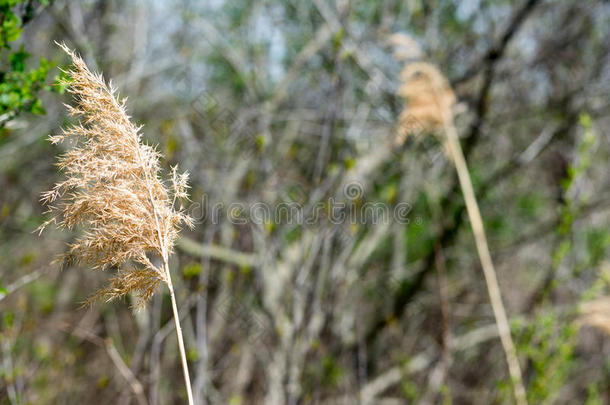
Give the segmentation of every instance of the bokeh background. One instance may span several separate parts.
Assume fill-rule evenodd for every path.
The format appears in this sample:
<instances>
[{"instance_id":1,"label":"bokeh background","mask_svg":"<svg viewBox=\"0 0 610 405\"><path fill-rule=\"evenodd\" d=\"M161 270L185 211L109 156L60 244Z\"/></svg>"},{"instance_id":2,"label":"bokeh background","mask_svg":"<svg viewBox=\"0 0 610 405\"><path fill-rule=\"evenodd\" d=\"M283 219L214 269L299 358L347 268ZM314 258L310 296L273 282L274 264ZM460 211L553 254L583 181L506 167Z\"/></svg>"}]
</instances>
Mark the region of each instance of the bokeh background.
<instances>
[{"instance_id":1,"label":"bokeh background","mask_svg":"<svg viewBox=\"0 0 610 405\"><path fill-rule=\"evenodd\" d=\"M401 68L411 60L425 60L437 65L457 94L456 125L479 200L530 404L610 404L610 276L609 251L610 5L607 1L571 0L400 0L64 1L0 0L0 404L185 404L185 394L167 290L162 288L143 310L134 310L132 300L81 306L113 273L51 263L79 233L50 229L39 236L35 230L47 217L38 198L61 177L53 163L66 146L51 146L46 137L70 122L63 104L72 102L54 82L69 60L53 42L65 42L119 89L135 122L144 125L144 139L162 152L164 170L175 164L191 173L191 200L185 206L197 221L195 229L184 231L171 260L197 404L489 404L513 402L511 384L455 170L439 138L411 120L406 141L387 150L402 128L398 118L409 107L398 94ZM372 204L387 210L385 218L332 219L332 209L359 210ZM273 217L258 215L284 206L299 208ZM315 221L301 221L319 207Z\"/></svg>"}]
</instances>

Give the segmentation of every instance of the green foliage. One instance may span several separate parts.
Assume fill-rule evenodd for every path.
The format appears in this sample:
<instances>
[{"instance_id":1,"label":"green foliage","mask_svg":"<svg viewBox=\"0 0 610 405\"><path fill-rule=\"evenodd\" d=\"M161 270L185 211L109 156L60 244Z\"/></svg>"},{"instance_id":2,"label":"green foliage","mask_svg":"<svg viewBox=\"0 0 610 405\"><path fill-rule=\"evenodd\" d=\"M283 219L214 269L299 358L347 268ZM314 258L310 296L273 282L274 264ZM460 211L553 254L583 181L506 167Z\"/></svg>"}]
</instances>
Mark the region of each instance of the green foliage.
<instances>
[{"instance_id":1,"label":"green foliage","mask_svg":"<svg viewBox=\"0 0 610 405\"><path fill-rule=\"evenodd\" d=\"M327 356L322 359L323 376L323 380L325 384L331 387L337 387L342 378L344 374L342 367L332 358Z\"/></svg>"},{"instance_id":2,"label":"green foliage","mask_svg":"<svg viewBox=\"0 0 610 405\"><path fill-rule=\"evenodd\" d=\"M607 255L607 251L610 244L610 230L604 227L597 229L591 229L586 232L587 251L589 256L589 266L593 267L599 264Z\"/></svg>"},{"instance_id":3,"label":"green foliage","mask_svg":"<svg viewBox=\"0 0 610 405\"><path fill-rule=\"evenodd\" d=\"M596 140L596 134L592 126L592 119L589 114L584 113L580 115L580 124L584 132L581 142L578 146L576 163L573 164L568 167L568 173L566 177L562 182L562 187L567 196L567 209L575 209L575 202L573 196L570 194L575 181L578 177L584 174L589 168L591 164L591 152Z\"/></svg>"},{"instance_id":4,"label":"green foliage","mask_svg":"<svg viewBox=\"0 0 610 405\"><path fill-rule=\"evenodd\" d=\"M187 352L187 359L192 362L195 362L199 360L200 356L198 350L194 349L189 349Z\"/></svg>"},{"instance_id":5,"label":"green foliage","mask_svg":"<svg viewBox=\"0 0 610 405\"><path fill-rule=\"evenodd\" d=\"M576 179L584 175L590 166L592 150L596 139L596 135L592 128L592 119L588 114L584 113L580 117L580 123L584 131L584 135L578 148L576 162L568 167L567 176L562 182L565 198L565 203L560 209L560 223L557 231L560 238L560 243L553 256L553 264L555 267L559 266L572 250L572 240L569 236L575 219L581 211L582 200L576 194L574 187Z\"/></svg>"},{"instance_id":6,"label":"green foliage","mask_svg":"<svg viewBox=\"0 0 610 405\"><path fill-rule=\"evenodd\" d=\"M8 43L9 42L17 40L21 34L22 30L21 25L21 19L16 14L12 12L11 8L22 2L18 0L3 0L0 4L0 12L2 12L2 16L0 28L0 46L4 48L9 48Z\"/></svg>"},{"instance_id":7,"label":"green foliage","mask_svg":"<svg viewBox=\"0 0 610 405\"><path fill-rule=\"evenodd\" d=\"M541 211L544 206L544 196L542 196L540 192L534 190L526 194L519 196L517 200L517 205L519 217L528 220L534 220Z\"/></svg>"},{"instance_id":8,"label":"green foliage","mask_svg":"<svg viewBox=\"0 0 610 405\"><path fill-rule=\"evenodd\" d=\"M415 402L416 400L419 396L419 390L418 385L414 382L410 380L404 380L401 385L402 394L403 394L405 398L411 401Z\"/></svg>"},{"instance_id":9,"label":"green foliage","mask_svg":"<svg viewBox=\"0 0 610 405\"><path fill-rule=\"evenodd\" d=\"M564 311L563 316L554 313L538 315L533 322L522 330L519 351L527 356L532 368L533 374L528 387L528 398L531 403L549 403L565 383L574 364L574 352L577 341L577 326L571 318L576 314L577 303L572 310ZM560 220L557 230L559 243L552 256L552 267L557 268L575 253L574 245L575 233L573 225L582 208L583 198L577 194L575 185L577 180L586 174L591 162L596 136L592 128L592 118L587 114L581 114L580 123L584 133L578 148L575 163L569 166L567 175L562 184L566 202L560 207ZM583 268L596 266L603 258L610 238L606 229L584 229L587 254L586 259L577 260L571 264L574 275L578 275ZM599 294L605 284L603 276L580 296L579 301L590 299ZM594 386L589 386L588 403L596 403ZM550 288L554 288L558 283L553 283Z\"/></svg>"},{"instance_id":10,"label":"green foliage","mask_svg":"<svg viewBox=\"0 0 610 405\"><path fill-rule=\"evenodd\" d=\"M235 96L240 97L246 94L246 81L245 79L226 58L220 51L214 51L208 61L211 67L211 74L210 81L214 84L220 86L224 86L232 91Z\"/></svg>"},{"instance_id":11,"label":"green foliage","mask_svg":"<svg viewBox=\"0 0 610 405\"><path fill-rule=\"evenodd\" d=\"M32 18L34 2L19 0L0 0L0 128L4 127L7 123L21 113L26 112L39 115L45 113L39 94L41 90L51 90L49 86L45 85L45 80L52 65L46 59L41 58L38 67L28 70L26 66L26 62L30 55L24 50L23 44L19 49L14 50L10 43L16 41L21 35L24 24ZM40 1L40 4L46 5L49 1ZM17 10L22 10L21 16Z\"/></svg>"},{"instance_id":12,"label":"green foliage","mask_svg":"<svg viewBox=\"0 0 610 405\"><path fill-rule=\"evenodd\" d=\"M26 289L28 294L33 300L34 308L40 308L41 311L46 314L50 313L53 309L55 304L55 299L57 292L57 285L47 280L39 280L35 283L29 284Z\"/></svg>"},{"instance_id":13,"label":"green foliage","mask_svg":"<svg viewBox=\"0 0 610 405\"><path fill-rule=\"evenodd\" d=\"M191 279L197 277L198 277L201 272L201 264L197 262L191 262L184 266L182 270L183 276L186 279Z\"/></svg>"},{"instance_id":14,"label":"green foliage","mask_svg":"<svg viewBox=\"0 0 610 405\"><path fill-rule=\"evenodd\" d=\"M242 402L242 398L238 395L233 394L229 400L229 405L240 405L244 402Z\"/></svg>"},{"instance_id":15,"label":"green foliage","mask_svg":"<svg viewBox=\"0 0 610 405\"><path fill-rule=\"evenodd\" d=\"M426 194L419 194L414 201L411 212L419 214L405 227L405 248L408 251L407 262L412 263L424 257L434 249L434 225L430 220L432 213L428 210L429 204L428 198Z\"/></svg>"},{"instance_id":16,"label":"green foliage","mask_svg":"<svg viewBox=\"0 0 610 405\"><path fill-rule=\"evenodd\" d=\"M13 324L14 318L14 313L11 311L6 311L3 315L1 321L2 328L3 330L11 328Z\"/></svg>"},{"instance_id":17,"label":"green foliage","mask_svg":"<svg viewBox=\"0 0 610 405\"><path fill-rule=\"evenodd\" d=\"M593 383L588 386L587 391L587 398L585 404L586 405L602 405L603 403L599 390L599 389L596 384L593 384Z\"/></svg>"},{"instance_id":18,"label":"green foliage","mask_svg":"<svg viewBox=\"0 0 610 405\"><path fill-rule=\"evenodd\" d=\"M527 356L531 364L533 375L528 386L528 399L530 403L541 403L552 400L565 383L571 369L575 363L574 358L574 348L577 341L577 327L562 316L555 314L544 314L536 317L534 321L525 327L521 333L518 351Z\"/></svg>"},{"instance_id":19,"label":"green foliage","mask_svg":"<svg viewBox=\"0 0 610 405\"><path fill-rule=\"evenodd\" d=\"M22 30L24 24L33 18L33 11L36 2L21 0L0 0L0 47L10 49L8 43L17 40L21 34ZM21 18L15 11L19 6L23 12ZM49 0L39 0L38 2L43 5L49 5Z\"/></svg>"},{"instance_id":20,"label":"green foliage","mask_svg":"<svg viewBox=\"0 0 610 405\"><path fill-rule=\"evenodd\" d=\"M4 297L8 292L6 288L3 286L1 278L0 279L0 298Z\"/></svg>"}]
</instances>

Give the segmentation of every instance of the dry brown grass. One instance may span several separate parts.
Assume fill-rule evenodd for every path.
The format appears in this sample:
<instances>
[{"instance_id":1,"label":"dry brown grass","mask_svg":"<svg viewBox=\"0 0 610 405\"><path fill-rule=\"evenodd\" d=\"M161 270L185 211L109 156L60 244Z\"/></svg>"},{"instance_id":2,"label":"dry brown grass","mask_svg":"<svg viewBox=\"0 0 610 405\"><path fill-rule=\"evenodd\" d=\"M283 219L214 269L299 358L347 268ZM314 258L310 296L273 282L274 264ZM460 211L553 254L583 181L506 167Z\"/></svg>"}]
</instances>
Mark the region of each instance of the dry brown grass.
<instances>
[{"instance_id":1,"label":"dry brown grass","mask_svg":"<svg viewBox=\"0 0 610 405\"><path fill-rule=\"evenodd\" d=\"M452 108L456 101L453 91L440 71L434 66L428 63L420 62L408 63L401 73L400 77L402 84L399 90L399 94L408 101L408 106L399 117L399 130L397 143L403 143L408 135L411 127L408 123L414 120L425 130L432 133L438 133L443 131L447 114L452 115Z\"/></svg>"},{"instance_id":2,"label":"dry brown grass","mask_svg":"<svg viewBox=\"0 0 610 405\"><path fill-rule=\"evenodd\" d=\"M159 176L159 154L154 148L143 143L139 128L131 122L125 108L125 100L119 101L115 89L105 83L102 76L91 73L82 59L63 45L62 47L72 57L73 65L65 82L76 101L76 106L67 106L71 115L79 118L79 123L65 129L61 134L49 137L52 143L68 142L73 146L59 158L58 165L66 177L51 190L43 194L43 202L48 205L53 216L41 229L53 222L66 229L82 228L84 232L70 248L64 259L80 262L95 269L116 268L120 269L107 288L101 290L94 296L111 300L133 292L140 298L140 303L151 297L160 282L167 282L168 275L164 268L153 264L151 257L156 256L165 262L171 253L181 224L191 225L191 219L181 210L175 208L175 198L186 198L188 174L178 174L174 168L170 189L166 188Z\"/></svg>"},{"instance_id":3,"label":"dry brown grass","mask_svg":"<svg viewBox=\"0 0 610 405\"><path fill-rule=\"evenodd\" d=\"M604 332L608 335L610 335L610 296L602 296L595 299L582 303L581 308L581 315L579 318L579 324L582 326L587 326L594 327Z\"/></svg>"},{"instance_id":4,"label":"dry brown grass","mask_svg":"<svg viewBox=\"0 0 610 405\"><path fill-rule=\"evenodd\" d=\"M106 83L101 75L92 73L81 58L64 45L59 45L72 59L73 64L64 83L77 102L75 106L67 106L70 115L78 118L78 123L63 130L62 134L49 137L52 143L67 142L72 147L59 158L58 166L66 177L51 190L43 194L42 201L49 206L52 217L39 228L41 232L50 222L71 230L79 227L83 234L72 244L64 259L81 263L96 269L117 269L117 273L110 281L110 285L98 291L92 298L104 297L109 301L133 292L137 299L136 305L141 305L154 294L160 283L165 283L169 288L188 397L192 405L192 394L177 306L168 263L181 225L192 226L192 220L180 209L176 209L176 201L187 197L187 173L179 174L176 168L172 169L171 185L168 189L160 179L159 154L154 148L143 143L140 128L133 124L126 112L125 100L118 100L116 89Z\"/></svg>"},{"instance_id":5,"label":"dry brown grass","mask_svg":"<svg viewBox=\"0 0 610 405\"><path fill-rule=\"evenodd\" d=\"M483 222L465 158L460 144L454 122L454 106L456 99L454 93L444 75L432 64L425 62L415 62L406 64L401 74L402 85L398 93L407 100L407 106L399 118L399 130L396 141L401 144L410 133L411 126L405 124L413 120L417 121L425 131L438 135L452 159L456 169L474 237L490 300L502 345L504 350L510 376L513 384L515 400L518 404L527 404L527 396L523 383L522 374L513 341L494 266L489 250Z\"/></svg>"}]
</instances>

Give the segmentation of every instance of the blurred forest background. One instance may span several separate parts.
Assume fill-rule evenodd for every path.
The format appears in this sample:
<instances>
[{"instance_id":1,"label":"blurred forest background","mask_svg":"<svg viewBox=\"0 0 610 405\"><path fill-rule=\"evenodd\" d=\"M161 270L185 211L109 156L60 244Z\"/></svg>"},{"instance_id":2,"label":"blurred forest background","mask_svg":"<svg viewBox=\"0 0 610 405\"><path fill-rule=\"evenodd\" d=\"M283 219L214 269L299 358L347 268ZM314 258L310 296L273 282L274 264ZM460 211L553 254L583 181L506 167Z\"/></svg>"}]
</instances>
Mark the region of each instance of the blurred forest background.
<instances>
[{"instance_id":1,"label":"blurred forest background","mask_svg":"<svg viewBox=\"0 0 610 405\"><path fill-rule=\"evenodd\" d=\"M398 92L404 61L422 58L437 65L453 86L458 99L456 123L483 216L530 404L610 404L610 187L608 158L610 153L610 2L581 0L408 0L358 1L347 0L69 1L0 0L0 404L185 404L185 395L167 289L162 289L143 310L134 310L133 300L80 307L113 273L51 263L78 234L54 229L39 235L34 231L47 218L39 196L61 178L54 161L65 148L46 141L70 120L63 105L72 101L54 82L69 60L53 42L63 42L80 53L89 66L118 87L135 122L144 125L144 138L164 155L164 169L176 164L191 173L190 212L197 221L195 229L182 232L172 266L197 404L488 404L513 402L510 379L455 170L440 141L413 120L405 144L392 143L401 129L398 118L407 107ZM391 212L385 220L334 221L326 214L307 224L288 215L261 219L251 207L300 207L305 215L319 205L325 213L336 204L359 209L369 203ZM215 217L210 207L224 207Z\"/></svg>"}]
</instances>

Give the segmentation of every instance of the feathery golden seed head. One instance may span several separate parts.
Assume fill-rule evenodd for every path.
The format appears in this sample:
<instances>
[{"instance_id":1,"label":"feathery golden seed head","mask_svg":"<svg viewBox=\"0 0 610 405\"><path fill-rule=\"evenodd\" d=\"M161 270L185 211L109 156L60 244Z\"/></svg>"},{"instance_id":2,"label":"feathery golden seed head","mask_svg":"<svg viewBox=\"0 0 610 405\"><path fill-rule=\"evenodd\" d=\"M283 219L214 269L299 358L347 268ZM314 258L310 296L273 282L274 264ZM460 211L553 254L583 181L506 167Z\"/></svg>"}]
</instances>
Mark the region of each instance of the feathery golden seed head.
<instances>
[{"instance_id":1,"label":"feathery golden seed head","mask_svg":"<svg viewBox=\"0 0 610 405\"><path fill-rule=\"evenodd\" d=\"M55 144L70 139L75 146L59 157L58 166L66 177L51 190L42 194L42 201L48 205L53 217L41 226L40 230L52 222L68 229L81 228L85 231L70 247L67 256L94 268L104 269L110 267L119 268L119 272L110 282L110 286L98 292L95 297L104 296L110 300L132 292L143 300L150 298L160 282L166 281L166 268L154 265L150 258L156 256L166 260L171 253L181 224L192 226L192 220L180 209L175 209L175 200L187 198L187 173L180 174L176 167L172 168L171 189L167 189L159 177L159 153L152 147L142 143L140 129L131 122L125 108L125 100L118 100L116 89L106 84L101 75L92 73L81 58L64 45L59 45L72 59L73 65L65 82L76 101L76 106L67 106L70 115L77 117L80 122L51 137L50 141Z\"/></svg>"},{"instance_id":2,"label":"feathery golden seed head","mask_svg":"<svg viewBox=\"0 0 610 405\"><path fill-rule=\"evenodd\" d=\"M434 133L438 132L445 122L452 120L453 116L452 110L456 100L455 95L449 84L443 75L434 65L424 62L414 62L406 65L402 71L400 76L402 84L398 92L407 102L407 106L399 117L399 123L396 143L402 144L413 131L413 122L418 123L416 129Z\"/></svg>"},{"instance_id":3,"label":"feathery golden seed head","mask_svg":"<svg viewBox=\"0 0 610 405\"><path fill-rule=\"evenodd\" d=\"M599 329L609 335L610 335L610 296L602 296L595 299L582 303L580 310L581 314L578 320L581 326L590 326Z\"/></svg>"}]
</instances>

